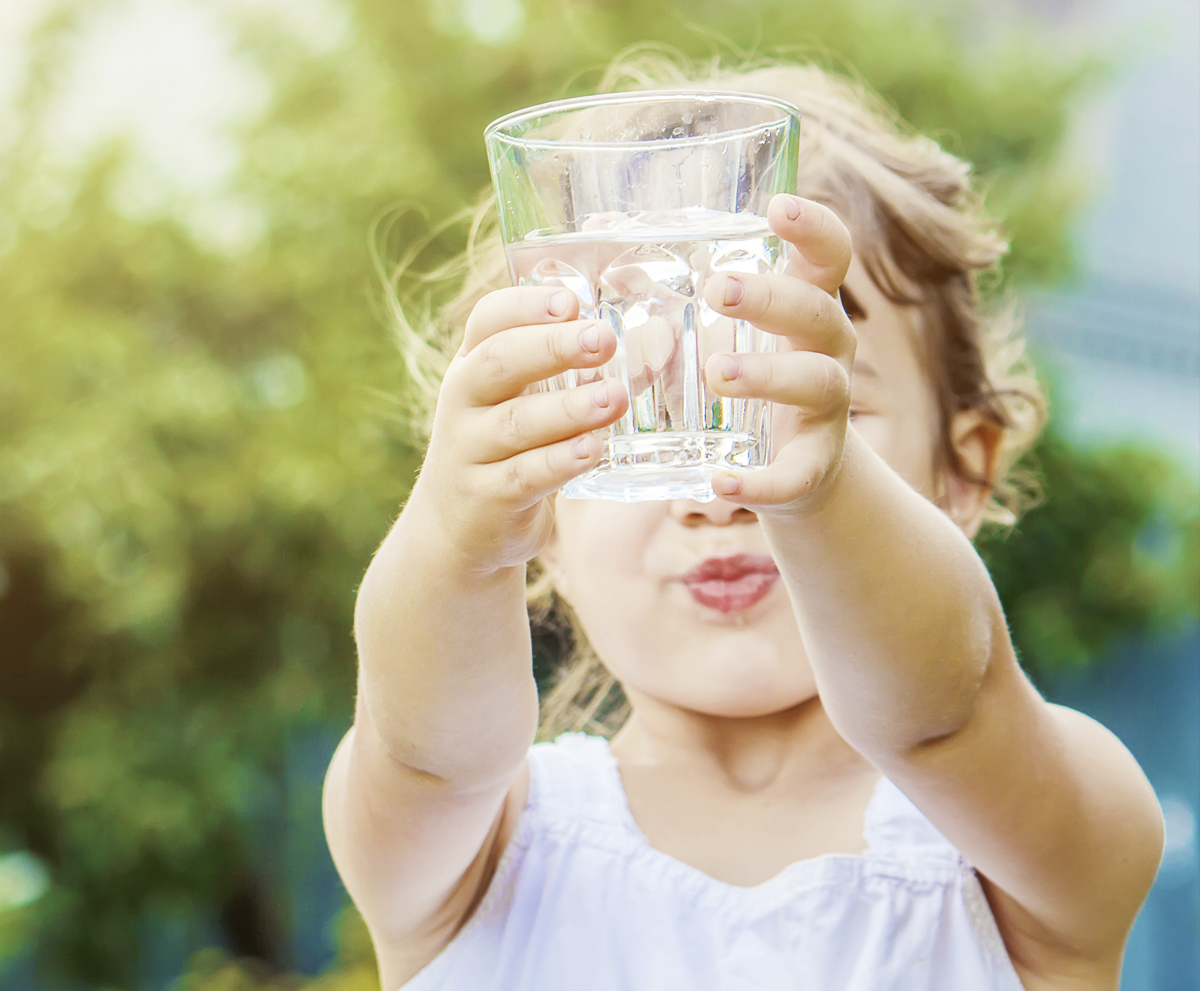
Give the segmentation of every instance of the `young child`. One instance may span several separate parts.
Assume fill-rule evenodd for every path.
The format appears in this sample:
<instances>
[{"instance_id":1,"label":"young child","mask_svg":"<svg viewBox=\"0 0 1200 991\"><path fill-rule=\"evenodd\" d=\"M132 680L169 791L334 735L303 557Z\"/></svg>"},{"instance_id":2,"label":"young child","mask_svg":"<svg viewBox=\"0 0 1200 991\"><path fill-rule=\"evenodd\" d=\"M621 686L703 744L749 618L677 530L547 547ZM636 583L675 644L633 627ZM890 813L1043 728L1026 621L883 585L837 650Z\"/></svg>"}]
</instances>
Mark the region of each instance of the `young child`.
<instances>
[{"instance_id":1,"label":"young child","mask_svg":"<svg viewBox=\"0 0 1200 991\"><path fill-rule=\"evenodd\" d=\"M714 355L704 372L715 392L774 401L773 461L766 469L717 476L717 501L626 504L555 499L557 490L600 458L599 431L623 414L629 399L614 381L551 394L526 388L568 368L599 368L617 348L608 325L582 319L569 291L509 287L497 239L477 238L463 295L423 340L442 341L447 355L424 466L404 510L371 564L359 593L355 627L361 662L356 721L332 760L325 791L325 826L336 863L375 940L384 991L633 991L803 989L807 991L1116 991L1125 937L1157 871L1162 821L1151 787L1123 745L1088 717L1043 701L1019 668L996 593L970 541L983 521L1012 522L1016 491L1006 475L1041 423L1037 388L1020 370L1002 319L981 314L975 286L1005 251L970 189L967 166L902 126L866 95L810 66L778 67L688 79L664 71L636 82L745 91L785 98L802 111L800 193L771 201L770 224L793 249L789 274L712 277L704 295L714 309L780 336L774 355ZM571 734L533 746L540 709L531 667L526 569L535 558L588 644L548 704L559 724L612 725L616 736ZM422 379L431 345L409 338L411 365Z\"/></svg>"}]
</instances>

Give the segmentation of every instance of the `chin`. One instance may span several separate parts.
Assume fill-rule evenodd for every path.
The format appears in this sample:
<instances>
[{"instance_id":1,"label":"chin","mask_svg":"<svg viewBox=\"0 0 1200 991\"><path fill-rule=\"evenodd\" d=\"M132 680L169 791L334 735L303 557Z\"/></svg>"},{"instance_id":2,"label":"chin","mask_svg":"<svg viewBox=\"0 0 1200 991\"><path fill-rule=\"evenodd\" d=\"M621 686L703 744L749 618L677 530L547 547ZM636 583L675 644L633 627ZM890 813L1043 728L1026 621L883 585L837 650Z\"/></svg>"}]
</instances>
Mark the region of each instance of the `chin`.
<instances>
[{"instance_id":1,"label":"chin","mask_svg":"<svg viewBox=\"0 0 1200 991\"><path fill-rule=\"evenodd\" d=\"M817 696L815 686L811 691L771 692L716 692L697 700L700 704L693 707L693 711L702 712L711 716L730 719L751 719L772 716L792 709Z\"/></svg>"},{"instance_id":2,"label":"chin","mask_svg":"<svg viewBox=\"0 0 1200 991\"><path fill-rule=\"evenodd\" d=\"M630 602L624 612L638 619L622 628L610 623L583 623L591 644L615 676L631 690L684 709L725 718L753 718L775 714L800 705L817 694L815 681L790 606L780 588L778 601L760 601L753 611L722 613L705 610L701 616L696 602L679 588L654 610Z\"/></svg>"},{"instance_id":3,"label":"chin","mask_svg":"<svg viewBox=\"0 0 1200 991\"><path fill-rule=\"evenodd\" d=\"M817 690L811 671L801 654L798 660L794 654L785 661L771 643L760 654L753 649L754 645L736 641L722 645L710 644L710 651L699 651L674 665L667 690L658 695L684 708L723 718L756 718L787 711L817 696ZM724 646L731 649L711 650L713 646Z\"/></svg>"}]
</instances>

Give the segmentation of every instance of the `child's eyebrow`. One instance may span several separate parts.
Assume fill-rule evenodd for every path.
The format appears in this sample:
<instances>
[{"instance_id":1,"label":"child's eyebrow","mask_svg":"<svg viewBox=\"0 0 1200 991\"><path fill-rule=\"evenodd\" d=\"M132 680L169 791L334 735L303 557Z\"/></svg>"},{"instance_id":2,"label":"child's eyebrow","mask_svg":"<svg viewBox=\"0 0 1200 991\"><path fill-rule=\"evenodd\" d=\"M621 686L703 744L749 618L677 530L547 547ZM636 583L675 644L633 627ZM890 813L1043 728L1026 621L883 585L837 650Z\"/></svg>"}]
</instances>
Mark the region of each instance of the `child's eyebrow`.
<instances>
[{"instance_id":1,"label":"child's eyebrow","mask_svg":"<svg viewBox=\"0 0 1200 991\"><path fill-rule=\"evenodd\" d=\"M851 321L864 320L868 318L867 310L845 282L839 288L840 299L844 310Z\"/></svg>"}]
</instances>

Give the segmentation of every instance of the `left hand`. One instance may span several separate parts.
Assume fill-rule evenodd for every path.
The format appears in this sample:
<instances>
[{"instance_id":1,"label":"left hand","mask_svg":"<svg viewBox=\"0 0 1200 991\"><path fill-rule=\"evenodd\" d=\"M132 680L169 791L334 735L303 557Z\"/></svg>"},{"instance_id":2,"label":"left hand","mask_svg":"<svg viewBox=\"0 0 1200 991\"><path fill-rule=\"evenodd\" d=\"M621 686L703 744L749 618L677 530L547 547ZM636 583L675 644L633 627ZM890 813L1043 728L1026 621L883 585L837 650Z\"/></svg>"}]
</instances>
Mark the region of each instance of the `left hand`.
<instances>
[{"instance_id":1,"label":"left hand","mask_svg":"<svg viewBox=\"0 0 1200 991\"><path fill-rule=\"evenodd\" d=\"M765 513L803 513L821 505L841 466L849 419L851 373L856 349L856 333L837 296L853 256L849 230L829 208L808 199L780 194L772 198L767 215L773 231L794 248L787 274L718 274L708 280L704 293L708 305L723 316L745 320L784 339L775 354L714 353L705 364L706 379L715 393L736 398L762 398L777 404L773 412L772 461L767 467L751 471L719 473L713 480L714 491L722 498Z\"/></svg>"}]
</instances>

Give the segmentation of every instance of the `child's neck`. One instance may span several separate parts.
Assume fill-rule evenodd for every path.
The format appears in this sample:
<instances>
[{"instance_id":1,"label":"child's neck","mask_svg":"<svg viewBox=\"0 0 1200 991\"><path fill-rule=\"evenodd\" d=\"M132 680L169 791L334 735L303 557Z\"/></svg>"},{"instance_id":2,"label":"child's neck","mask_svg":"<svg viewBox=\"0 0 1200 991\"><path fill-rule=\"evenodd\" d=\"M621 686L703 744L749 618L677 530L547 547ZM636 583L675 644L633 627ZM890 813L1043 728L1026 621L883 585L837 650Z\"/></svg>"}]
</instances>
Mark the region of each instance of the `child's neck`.
<instances>
[{"instance_id":1,"label":"child's neck","mask_svg":"<svg viewBox=\"0 0 1200 991\"><path fill-rule=\"evenodd\" d=\"M634 714L612 743L631 816L651 847L728 884L747 886L763 883L794 862L826 854L859 854L864 850L864 813L880 774L838 736L817 698L788 711L756 719L723 719L666 706L630 694Z\"/></svg>"},{"instance_id":2,"label":"child's neck","mask_svg":"<svg viewBox=\"0 0 1200 991\"><path fill-rule=\"evenodd\" d=\"M673 766L706 776L716 777L737 791L758 792L787 780L790 786L872 772L869 764L838 735L817 696L791 709L761 717L729 718L695 712L631 694L632 715L612 742L612 751L622 765Z\"/></svg>"}]
</instances>

